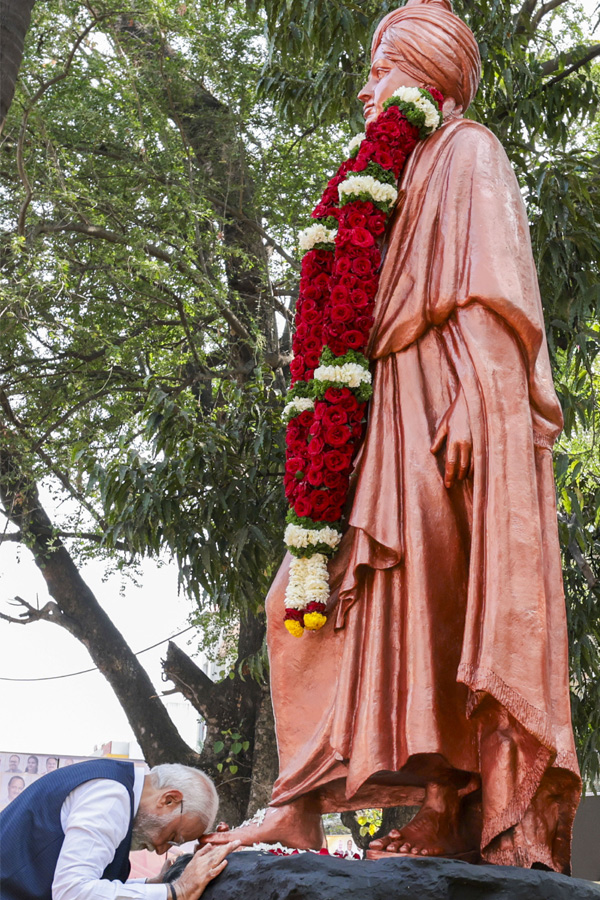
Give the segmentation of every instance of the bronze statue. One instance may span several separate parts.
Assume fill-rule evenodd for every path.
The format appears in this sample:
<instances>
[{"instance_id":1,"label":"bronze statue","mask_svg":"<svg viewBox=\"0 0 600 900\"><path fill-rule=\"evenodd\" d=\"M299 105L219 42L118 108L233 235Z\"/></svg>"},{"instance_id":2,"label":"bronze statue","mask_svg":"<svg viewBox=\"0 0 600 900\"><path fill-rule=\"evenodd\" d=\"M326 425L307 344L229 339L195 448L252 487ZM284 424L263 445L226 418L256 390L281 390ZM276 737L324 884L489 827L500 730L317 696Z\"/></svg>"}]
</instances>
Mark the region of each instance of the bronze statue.
<instances>
[{"instance_id":1,"label":"bronze statue","mask_svg":"<svg viewBox=\"0 0 600 900\"><path fill-rule=\"evenodd\" d=\"M382 854L438 855L520 866L543 865L560 872L569 872L571 828L581 788L570 719L565 605L562 587L551 451L563 421L553 386L527 220L518 184L500 143L484 126L462 117L477 90L481 64L474 36L445 0L411 1L383 18L373 38L371 76L359 95L369 122L398 87L434 87L444 95L444 125L415 148L401 176L398 201L387 236L369 352L375 374L367 430L355 467L354 492L347 513L348 528L330 565L329 619L323 629L293 640L283 626L283 610L289 560L284 561L268 596L268 640L280 767L270 806L262 819L221 837L244 842L277 841L300 848L321 847L320 813L378 806L421 805L412 823L371 845Z\"/></svg>"}]
</instances>

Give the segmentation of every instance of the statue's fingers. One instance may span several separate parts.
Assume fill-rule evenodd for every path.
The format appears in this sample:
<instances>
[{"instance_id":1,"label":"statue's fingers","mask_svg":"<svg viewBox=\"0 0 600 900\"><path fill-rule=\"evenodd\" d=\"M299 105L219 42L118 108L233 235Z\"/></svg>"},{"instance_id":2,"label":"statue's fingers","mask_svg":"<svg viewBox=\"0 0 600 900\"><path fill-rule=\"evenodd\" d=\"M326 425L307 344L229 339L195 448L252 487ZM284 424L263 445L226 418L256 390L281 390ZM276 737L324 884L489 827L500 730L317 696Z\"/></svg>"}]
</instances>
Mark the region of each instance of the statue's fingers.
<instances>
[{"instance_id":1,"label":"statue's fingers","mask_svg":"<svg viewBox=\"0 0 600 900\"><path fill-rule=\"evenodd\" d=\"M441 448L443 444L446 439L447 433L447 423L445 417L440 424L437 430L435 435L434 440L430 448L430 452L435 455Z\"/></svg>"},{"instance_id":2,"label":"statue's fingers","mask_svg":"<svg viewBox=\"0 0 600 900\"><path fill-rule=\"evenodd\" d=\"M222 832L230 830L230 826L225 822L221 821L217 826L215 830L218 832Z\"/></svg>"},{"instance_id":3,"label":"statue's fingers","mask_svg":"<svg viewBox=\"0 0 600 900\"><path fill-rule=\"evenodd\" d=\"M454 482L457 473L458 457L455 447L452 447L447 453L445 471L445 476L444 481L446 488L450 488Z\"/></svg>"},{"instance_id":4,"label":"statue's fingers","mask_svg":"<svg viewBox=\"0 0 600 900\"><path fill-rule=\"evenodd\" d=\"M460 445L460 463L458 475L459 480L463 480L467 475L469 471L471 459L471 448L468 442L462 442Z\"/></svg>"}]
</instances>

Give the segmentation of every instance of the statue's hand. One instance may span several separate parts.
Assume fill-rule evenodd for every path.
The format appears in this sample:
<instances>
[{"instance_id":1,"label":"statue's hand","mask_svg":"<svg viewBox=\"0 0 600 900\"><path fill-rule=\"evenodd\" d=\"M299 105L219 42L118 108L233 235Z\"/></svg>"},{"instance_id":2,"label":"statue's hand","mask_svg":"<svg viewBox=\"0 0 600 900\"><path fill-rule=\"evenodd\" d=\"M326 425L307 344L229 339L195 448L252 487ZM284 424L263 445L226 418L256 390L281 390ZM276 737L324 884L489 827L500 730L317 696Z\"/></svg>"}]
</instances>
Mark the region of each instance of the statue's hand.
<instances>
[{"instance_id":1,"label":"statue's hand","mask_svg":"<svg viewBox=\"0 0 600 900\"><path fill-rule=\"evenodd\" d=\"M444 415L437 430L433 443L430 449L433 454L437 454L445 442L446 446L446 456L444 482L446 488L450 488L454 483L456 479L461 480L471 474L472 464L472 438L467 407L462 390L460 390L449 408Z\"/></svg>"}]
</instances>

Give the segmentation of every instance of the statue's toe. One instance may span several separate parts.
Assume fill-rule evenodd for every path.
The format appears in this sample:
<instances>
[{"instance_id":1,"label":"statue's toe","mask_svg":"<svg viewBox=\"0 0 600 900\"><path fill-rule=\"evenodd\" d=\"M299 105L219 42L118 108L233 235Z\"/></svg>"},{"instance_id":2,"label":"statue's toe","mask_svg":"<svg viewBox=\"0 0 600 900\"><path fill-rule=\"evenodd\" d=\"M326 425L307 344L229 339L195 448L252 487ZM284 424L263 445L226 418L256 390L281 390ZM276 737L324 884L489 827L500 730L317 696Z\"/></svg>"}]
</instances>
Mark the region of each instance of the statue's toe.
<instances>
[{"instance_id":1,"label":"statue's toe","mask_svg":"<svg viewBox=\"0 0 600 900\"><path fill-rule=\"evenodd\" d=\"M376 839L370 842L369 849L378 850L378 851L385 850L390 842L390 838L386 836L386 837Z\"/></svg>"}]
</instances>

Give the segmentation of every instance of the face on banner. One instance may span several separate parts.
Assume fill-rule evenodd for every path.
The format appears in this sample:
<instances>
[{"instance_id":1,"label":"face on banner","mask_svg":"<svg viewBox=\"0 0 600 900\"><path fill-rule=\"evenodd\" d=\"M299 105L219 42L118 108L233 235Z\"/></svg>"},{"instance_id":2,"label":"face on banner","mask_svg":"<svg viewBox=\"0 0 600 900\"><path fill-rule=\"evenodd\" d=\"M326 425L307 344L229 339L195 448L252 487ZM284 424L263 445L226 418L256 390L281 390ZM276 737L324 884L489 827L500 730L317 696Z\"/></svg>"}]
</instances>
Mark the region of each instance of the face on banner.
<instances>
[{"instance_id":1,"label":"face on banner","mask_svg":"<svg viewBox=\"0 0 600 900\"><path fill-rule=\"evenodd\" d=\"M47 774L68 766L85 761L98 759L97 756L78 757L50 755L36 753L10 752L0 752L0 811L4 808L24 791L31 784ZM131 760L137 766L141 766L148 772L147 764L141 760Z\"/></svg>"},{"instance_id":2,"label":"face on banner","mask_svg":"<svg viewBox=\"0 0 600 900\"><path fill-rule=\"evenodd\" d=\"M0 809L4 808L25 790L28 786L39 778L60 768L95 757L75 757L67 756L63 757L34 753L24 753L0 752Z\"/></svg>"},{"instance_id":3,"label":"face on banner","mask_svg":"<svg viewBox=\"0 0 600 900\"><path fill-rule=\"evenodd\" d=\"M347 858L353 858L358 855L361 856L361 851L354 842L350 834L346 834L336 835L326 835L327 844L327 848L330 854Z\"/></svg>"}]
</instances>

